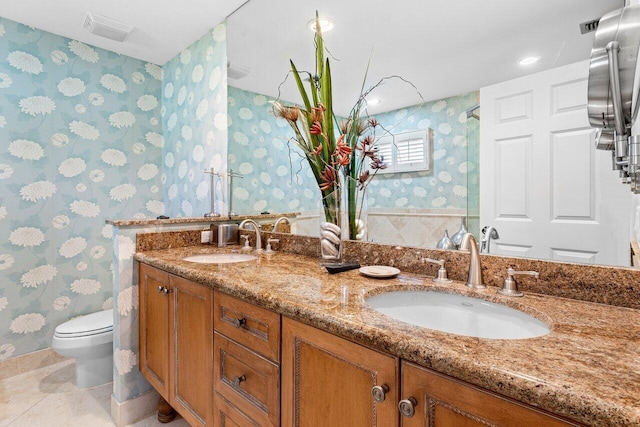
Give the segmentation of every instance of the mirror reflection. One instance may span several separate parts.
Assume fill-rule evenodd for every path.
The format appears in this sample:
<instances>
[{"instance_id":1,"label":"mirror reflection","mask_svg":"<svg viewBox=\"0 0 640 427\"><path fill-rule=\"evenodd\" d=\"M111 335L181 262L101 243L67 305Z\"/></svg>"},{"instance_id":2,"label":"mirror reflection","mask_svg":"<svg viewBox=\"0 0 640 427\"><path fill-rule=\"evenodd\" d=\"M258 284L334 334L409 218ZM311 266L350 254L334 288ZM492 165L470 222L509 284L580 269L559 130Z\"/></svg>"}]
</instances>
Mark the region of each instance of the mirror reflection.
<instances>
[{"instance_id":1,"label":"mirror reflection","mask_svg":"<svg viewBox=\"0 0 640 427\"><path fill-rule=\"evenodd\" d=\"M307 26L317 9L332 20L335 28L323 35L332 61L336 114L344 118L356 101L366 72L368 87L386 76L398 75L411 82L416 88L396 78L375 89L368 101L368 111L396 134L417 130L431 129L430 165L425 170L376 175L367 191L368 241L434 248L447 230L451 237L464 225L482 241L484 226L493 227L492 240L484 243L492 253L579 262L629 265L630 194L628 188L619 184L610 169L580 168L577 177L570 176L576 162L599 162L587 159L584 144L594 138L592 130L582 123L572 124L579 137L565 139L581 148L576 158L565 169L564 181L584 180L603 183L592 187L594 198L609 191L622 194L615 209L626 217L626 224L616 219L615 229L625 231L615 244L616 258L610 261L593 254L591 248L613 238L605 232L576 232L570 246L556 240L541 253L528 250L522 235L533 231L520 232L532 205L558 196L548 179L522 202L517 190L533 177L522 178L526 166L516 161L509 167L486 162L485 138L494 138L497 106L484 101L484 88L581 63L584 83L567 87L563 92L577 91L581 103L586 105L586 75L594 33L580 34L580 23L596 20L608 11L624 6L622 1L544 1L526 5L505 0L492 2L461 1L454 6L441 1L435 4L404 0L390 6L386 1L367 2L367 13L345 2L324 1L316 6L285 0L274 2L250 1L228 19L229 167L244 176L233 183L233 206L237 214L285 211L302 212L291 229L298 234L317 235L320 206L320 193L306 161L289 141L291 131L286 122L273 116L270 103L277 98L292 103L300 102L293 79L287 78L290 58L301 68L311 70L314 66L313 34ZM499 182L514 184L498 187L498 191L515 190L502 212L486 217L482 206L495 206L497 199L506 195L480 184L492 181L501 173ZM582 213L563 211L555 223L570 227L568 231L550 232L557 235L572 234L572 226ZM502 103L501 117L517 117L522 104ZM607 214L595 200L596 210L586 222L607 221ZM512 144L503 144L518 161L518 137L510 135ZM524 67L517 63L526 56L537 56L538 62ZM504 97L490 93L489 100ZM528 124L536 128L536 116Z\"/></svg>"}]
</instances>

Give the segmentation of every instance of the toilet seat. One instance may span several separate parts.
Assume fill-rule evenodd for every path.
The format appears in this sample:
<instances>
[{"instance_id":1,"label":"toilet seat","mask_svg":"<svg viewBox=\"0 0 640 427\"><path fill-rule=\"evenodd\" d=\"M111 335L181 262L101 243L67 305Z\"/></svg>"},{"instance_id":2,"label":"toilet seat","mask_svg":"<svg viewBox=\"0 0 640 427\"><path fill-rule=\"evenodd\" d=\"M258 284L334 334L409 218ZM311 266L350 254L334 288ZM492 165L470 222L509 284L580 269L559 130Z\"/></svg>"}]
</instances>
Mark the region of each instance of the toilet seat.
<instances>
[{"instance_id":1,"label":"toilet seat","mask_svg":"<svg viewBox=\"0 0 640 427\"><path fill-rule=\"evenodd\" d=\"M98 312L79 317L68 321L56 327L54 335L59 338L76 338L111 333L113 330L113 309L110 309Z\"/></svg>"}]
</instances>

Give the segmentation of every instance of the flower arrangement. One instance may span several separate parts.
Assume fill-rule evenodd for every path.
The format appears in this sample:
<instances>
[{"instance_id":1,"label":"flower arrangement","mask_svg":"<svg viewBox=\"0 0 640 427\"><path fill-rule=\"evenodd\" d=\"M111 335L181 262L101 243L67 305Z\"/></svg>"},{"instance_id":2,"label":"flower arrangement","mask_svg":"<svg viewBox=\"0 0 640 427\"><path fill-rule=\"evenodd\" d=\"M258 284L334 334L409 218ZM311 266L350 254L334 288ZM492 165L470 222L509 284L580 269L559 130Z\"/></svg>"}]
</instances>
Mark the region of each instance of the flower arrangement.
<instances>
[{"instance_id":1,"label":"flower arrangement","mask_svg":"<svg viewBox=\"0 0 640 427\"><path fill-rule=\"evenodd\" d=\"M316 62L315 74L298 71L293 61L290 61L291 70L302 99L302 106L292 105L288 106L274 101L274 113L288 122L295 135L292 139L302 151L308 162L321 192L326 223L336 225L338 229L323 223L321 230L322 238L326 237L328 243L322 242L324 250L332 242L337 245L340 236L330 236L330 232L340 233L340 205L342 197L342 187L346 185L349 239L364 239L364 223L361 218L365 195L367 185L377 172L385 167L383 159L376 151L376 129L380 126L374 118L363 117L366 106L365 97L372 89L362 92L347 118L341 122L336 118L333 109L330 60L324 57L324 44L316 12L315 50ZM302 76L306 75L309 84L307 92Z\"/></svg>"}]
</instances>

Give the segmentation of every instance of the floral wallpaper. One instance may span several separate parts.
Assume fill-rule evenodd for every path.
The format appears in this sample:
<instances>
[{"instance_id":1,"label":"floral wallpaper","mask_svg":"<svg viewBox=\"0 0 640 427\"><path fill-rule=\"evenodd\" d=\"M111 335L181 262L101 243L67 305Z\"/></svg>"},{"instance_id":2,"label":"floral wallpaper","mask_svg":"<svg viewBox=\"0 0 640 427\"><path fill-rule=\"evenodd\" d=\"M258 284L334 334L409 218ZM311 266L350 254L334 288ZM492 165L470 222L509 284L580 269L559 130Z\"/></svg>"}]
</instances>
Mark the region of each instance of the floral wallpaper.
<instances>
[{"instance_id":1,"label":"floral wallpaper","mask_svg":"<svg viewBox=\"0 0 640 427\"><path fill-rule=\"evenodd\" d=\"M227 86L226 47L226 23L218 25L200 39L164 65L162 121L164 138L166 142L163 152L162 170L163 192L168 216L201 216L211 211L210 178L203 170L213 168L216 173L225 173L227 160ZM221 213L226 212L225 180L216 178L216 212Z\"/></svg>"},{"instance_id":2,"label":"floral wallpaper","mask_svg":"<svg viewBox=\"0 0 640 427\"><path fill-rule=\"evenodd\" d=\"M160 114L162 70L157 66L100 49L0 18L0 204L0 360L49 347L55 326L72 317L112 306L112 228L105 225L105 219L156 216L165 212L162 198L160 169L163 141ZM134 303L122 298L122 305L131 307Z\"/></svg>"},{"instance_id":3,"label":"floral wallpaper","mask_svg":"<svg viewBox=\"0 0 640 427\"><path fill-rule=\"evenodd\" d=\"M432 169L428 171L391 174L380 174L372 181L368 191L368 207L421 209L440 208L466 208L469 190L467 180L469 173L477 170L477 163L467 158L467 123L466 110L478 103L478 91L465 94L385 113L374 115L379 122L393 133L398 133L429 128L433 129Z\"/></svg>"},{"instance_id":4,"label":"floral wallpaper","mask_svg":"<svg viewBox=\"0 0 640 427\"><path fill-rule=\"evenodd\" d=\"M265 211L276 212L307 211L320 208L320 192L307 162L295 144L287 142L293 134L287 122L280 118L276 118L272 113L272 104L273 98L229 86L228 91L229 140L228 145L228 167L240 173L245 177L233 181L233 208L237 214L257 214Z\"/></svg>"},{"instance_id":5,"label":"floral wallpaper","mask_svg":"<svg viewBox=\"0 0 640 427\"><path fill-rule=\"evenodd\" d=\"M305 159L301 157L295 145L286 142L293 135L285 120L275 118L271 111L271 99L266 96L229 87L228 112L230 120L228 166L244 174L244 178L234 182L233 201L237 213L254 214L267 210L272 212L300 210L305 211L319 208L320 194L310 169ZM395 133L430 128L434 129L433 150L433 167L431 171L390 174L378 174L372 181L368 190L367 203L369 208L427 209L432 208L467 208L468 193L477 200L477 161L467 160L467 135L466 110L477 103L478 93L472 92L403 109L375 115L381 125ZM470 174L475 174L471 181L475 188L469 193L467 180ZM474 136L477 141L477 125Z\"/></svg>"}]
</instances>

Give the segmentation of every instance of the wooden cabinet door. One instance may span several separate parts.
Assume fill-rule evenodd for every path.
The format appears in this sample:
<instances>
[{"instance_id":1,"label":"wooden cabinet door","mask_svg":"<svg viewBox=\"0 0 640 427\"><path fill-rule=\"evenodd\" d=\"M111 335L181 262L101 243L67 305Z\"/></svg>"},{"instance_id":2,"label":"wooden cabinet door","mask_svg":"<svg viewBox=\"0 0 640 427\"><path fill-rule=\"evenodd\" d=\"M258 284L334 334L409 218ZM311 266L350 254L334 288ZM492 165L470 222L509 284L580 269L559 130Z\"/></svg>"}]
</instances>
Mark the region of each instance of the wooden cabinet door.
<instances>
[{"instance_id":1,"label":"wooden cabinet door","mask_svg":"<svg viewBox=\"0 0 640 427\"><path fill-rule=\"evenodd\" d=\"M179 277L171 275L170 280L172 291L171 329L170 350L170 371L173 376L173 382L170 389L169 402L192 426L212 425L213 387L212 383L213 369L213 291L209 288Z\"/></svg>"},{"instance_id":2,"label":"wooden cabinet door","mask_svg":"<svg viewBox=\"0 0 640 427\"><path fill-rule=\"evenodd\" d=\"M481 427L492 426L543 427L578 426L572 423L490 392L413 364L406 362L402 362L402 388L401 399L413 400L415 404L415 413L412 417L401 416L402 427L422 427L426 426L439 427Z\"/></svg>"},{"instance_id":3,"label":"wooden cabinet door","mask_svg":"<svg viewBox=\"0 0 640 427\"><path fill-rule=\"evenodd\" d=\"M282 427L308 427L327 426L356 427L376 426L381 427L392 427L398 425L399 414L396 408L398 393L399 362L397 358L386 355L287 318L283 318L282 329ZM384 401L380 403L374 402L371 391L373 387L385 385L388 389Z\"/></svg>"},{"instance_id":4,"label":"wooden cabinet door","mask_svg":"<svg viewBox=\"0 0 640 427\"><path fill-rule=\"evenodd\" d=\"M142 374L162 396L165 400L169 399L169 325L170 301L169 294L162 291L165 287L169 288L169 275L164 271L139 263L139 366Z\"/></svg>"}]
</instances>

